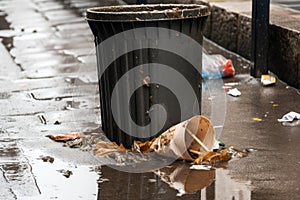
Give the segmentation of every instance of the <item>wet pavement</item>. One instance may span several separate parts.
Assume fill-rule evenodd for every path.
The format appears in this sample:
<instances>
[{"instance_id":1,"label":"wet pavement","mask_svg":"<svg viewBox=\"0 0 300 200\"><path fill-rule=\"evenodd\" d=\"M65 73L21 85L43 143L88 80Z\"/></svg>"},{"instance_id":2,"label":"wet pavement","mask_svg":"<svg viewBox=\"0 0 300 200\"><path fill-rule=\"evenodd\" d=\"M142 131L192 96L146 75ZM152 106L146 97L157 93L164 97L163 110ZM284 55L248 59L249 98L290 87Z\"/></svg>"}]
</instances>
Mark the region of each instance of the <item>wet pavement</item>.
<instances>
[{"instance_id":1,"label":"wet pavement","mask_svg":"<svg viewBox=\"0 0 300 200\"><path fill-rule=\"evenodd\" d=\"M299 123L292 126L284 126L276 120L290 111L300 112L300 95L299 91L279 81L275 86L263 87L258 80L248 76L250 63L242 58L217 47L209 41L204 42L208 52L220 53L232 59L238 73L233 79L224 79L224 83L237 83L236 87L243 93L240 97L226 96L226 116L220 140L228 146L236 146L242 148L252 148L256 150L245 158L231 161L226 165L211 171L200 171L190 170L188 164L180 162L149 173L133 174L119 171L105 166L101 159L95 159L90 151L69 148L50 140L44 136L55 133L67 133L75 131L88 135L95 132L101 135L99 130L101 126L96 67L96 60L92 35L82 13L87 7L99 5L99 1L63 0L1 0L0 5L0 50L0 110L0 199L154 199L199 199L203 200L218 199L300 199L299 176L300 155L299 151L300 127ZM211 104L214 97L204 91L203 96L204 107ZM44 156L54 157L53 163L43 161ZM68 178L62 174L68 170L72 172ZM211 115L209 109L204 109L208 116ZM261 121L256 121L252 119L260 117ZM117 4L121 1L114 1L109 3Z\"/></svg>"}]
</instances>

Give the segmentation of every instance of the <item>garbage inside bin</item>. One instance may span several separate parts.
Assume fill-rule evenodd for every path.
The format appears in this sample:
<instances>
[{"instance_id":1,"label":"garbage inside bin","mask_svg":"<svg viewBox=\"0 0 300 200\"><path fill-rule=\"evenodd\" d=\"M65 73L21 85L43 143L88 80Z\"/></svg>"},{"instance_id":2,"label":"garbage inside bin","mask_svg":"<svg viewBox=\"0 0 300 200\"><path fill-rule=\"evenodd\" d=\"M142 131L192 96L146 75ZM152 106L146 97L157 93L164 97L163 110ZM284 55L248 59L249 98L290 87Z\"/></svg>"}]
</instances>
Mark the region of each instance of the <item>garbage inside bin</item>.
<instances>
[{"instance_id":1,"label":"garbage inside bin","mask_svg":"<svg viewBox=\"0 0 300 200\"><path fill-rule=\"evenodd\" d=\"M153 4L149 5L137 5L115 6L92 8L87 10L87 20L95 38L100 96L102 129L108 139L129 148L136 141L148 141L158 136L170 127L195 115L201 114L201 72L202 58L198 53L202 54L203 30L205 22L210 12L207 6L193 4ZM172 75L177 73L188 83L194 95L195 99L190 95L184 95L184 104L171 87L177 84L175 89L182 92L188 92L178 78ZM156 113L160 109L156 105L164 108L166 114ZM191 43L199 45L197 49L191 47ZM165 69L174 73L163 73ZM138 131L146 127L148 131ZM170 85L163 85L166 81Z\"/></svg>"}]
</instances>

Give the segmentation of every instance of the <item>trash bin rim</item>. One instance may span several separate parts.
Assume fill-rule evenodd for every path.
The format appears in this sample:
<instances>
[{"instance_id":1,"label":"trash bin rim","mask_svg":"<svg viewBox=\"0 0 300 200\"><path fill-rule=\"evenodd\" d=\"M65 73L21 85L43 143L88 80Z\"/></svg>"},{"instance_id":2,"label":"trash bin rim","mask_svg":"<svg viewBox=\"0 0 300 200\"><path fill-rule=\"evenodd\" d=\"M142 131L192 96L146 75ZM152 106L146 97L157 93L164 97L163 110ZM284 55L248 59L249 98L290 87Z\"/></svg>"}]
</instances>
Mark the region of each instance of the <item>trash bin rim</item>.
<instances>
[{"instance_id":1,"label":"trash bin rim","mask_svg":"<svg viewBox=\"0 0 300 200\"><path fill-rule=\"evenodd\" d=\"M175 20L204 17L210 15L210 9L208 6L196 4L143 4L141 5L129 5L109 6L95 7L87 9L86 20L89 21L117 22L121 22L156 21L171 20ZM125 9L133 9L135 8L147 8L153 10L148 10L140 11L142 10L134 11L128 11ZM158 10L154 8L163 8ZM120 9L124 11L118 12ZM116 9L116 11L113 10Z\"/></svg>"}]
</instances>

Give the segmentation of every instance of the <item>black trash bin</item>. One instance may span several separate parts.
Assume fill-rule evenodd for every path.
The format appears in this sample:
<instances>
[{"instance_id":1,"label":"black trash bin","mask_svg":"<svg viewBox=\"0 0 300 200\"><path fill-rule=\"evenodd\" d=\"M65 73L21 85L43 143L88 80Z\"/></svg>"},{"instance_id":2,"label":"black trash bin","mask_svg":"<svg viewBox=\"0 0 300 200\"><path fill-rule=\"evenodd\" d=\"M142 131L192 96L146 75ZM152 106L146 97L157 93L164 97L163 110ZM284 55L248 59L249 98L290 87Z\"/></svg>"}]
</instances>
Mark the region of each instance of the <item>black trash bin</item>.
<instances>
[{"instance_id":1,"label":"black trash bin","mask_svg":"<svg viewBox=\"0 0 300 200\"><path fill-rule=\"evenodd\" d=\"M201 113L201 86L202 46L203 38L202 33L206 19L210 13L208 7L202 5L188 4L153 4L149 5L137 5L115 6L91 8L87 10L87 20L95 38L96 51L99 82L102 128L105 134L109 139L130 148L134 140L145 141L157 136L176 123Z\"/></svg>"}]
</instances>

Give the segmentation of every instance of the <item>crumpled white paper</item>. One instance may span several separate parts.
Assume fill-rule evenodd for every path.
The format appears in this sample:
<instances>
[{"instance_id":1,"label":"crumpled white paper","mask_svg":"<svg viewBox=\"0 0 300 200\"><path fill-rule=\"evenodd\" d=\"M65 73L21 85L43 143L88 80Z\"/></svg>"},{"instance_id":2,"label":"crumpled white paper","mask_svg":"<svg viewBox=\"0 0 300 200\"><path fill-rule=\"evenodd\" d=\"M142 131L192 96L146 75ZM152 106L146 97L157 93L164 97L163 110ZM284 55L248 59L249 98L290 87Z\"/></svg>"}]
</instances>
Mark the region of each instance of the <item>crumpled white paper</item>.
<instances>
[{"instance_id":1,"label":"crumpled white paper","mask_svg":"<svg viewBox=\"0 0 300 200\"><path fill-rule=\"evenodd\" d=\"M211 168L211 166L205 165L193 165L189 168L191 169L198 170L210 170Z\"/></svg>"},{"instance_id":2,"label":"crumpled white paper","mask_svg":"<svg viewBox=\"0 0 300 200\"><path fill-rule=\"evenodd\" d=\"M226 93L232 96L237 97L241 95L241 92L236 88L232 89L231 89Z\"/></svg>"},{"instance_id":3,"label":"crumpled white paper","mask_svg":"<svg viewBox=\"0 0 300 200\"><path fill-rule=\"evenodd\" d=\"M286 114L280 119L278 119L278 122L292 122L294 120L300 120L300 114L292 111L293 112L290 112Z\"/></svg>"}]
</instances>

